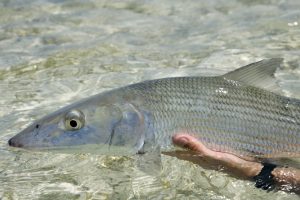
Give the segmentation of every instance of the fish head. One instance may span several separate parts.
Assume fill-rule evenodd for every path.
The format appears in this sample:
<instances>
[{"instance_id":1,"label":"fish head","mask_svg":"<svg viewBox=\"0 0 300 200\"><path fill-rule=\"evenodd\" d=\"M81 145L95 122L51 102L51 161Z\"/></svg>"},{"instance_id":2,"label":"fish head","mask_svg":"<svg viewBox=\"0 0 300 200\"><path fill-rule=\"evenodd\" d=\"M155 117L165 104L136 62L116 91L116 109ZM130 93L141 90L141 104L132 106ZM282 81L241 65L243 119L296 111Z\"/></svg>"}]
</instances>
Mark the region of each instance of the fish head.
<instances>
[{"instance_id":1,"label":"fish head","mask_svg":"<svg viewBox=\"0 0 300 200\"><path fill-rule=\"evenodd\" d=\"M10 146L18 147L27 149L48 150L67 152L78 152L93 153L98 152L102 154L113 154L122 152L124 154L131 153L131 151L136 151L142 146L143 140L143 129L142 129L144 122L142 115L132 106L127 104L106 103L101 105L91 102L79 105L71 106L57 111L35 122L8 141Z\"/></svg>"}]
</instances>

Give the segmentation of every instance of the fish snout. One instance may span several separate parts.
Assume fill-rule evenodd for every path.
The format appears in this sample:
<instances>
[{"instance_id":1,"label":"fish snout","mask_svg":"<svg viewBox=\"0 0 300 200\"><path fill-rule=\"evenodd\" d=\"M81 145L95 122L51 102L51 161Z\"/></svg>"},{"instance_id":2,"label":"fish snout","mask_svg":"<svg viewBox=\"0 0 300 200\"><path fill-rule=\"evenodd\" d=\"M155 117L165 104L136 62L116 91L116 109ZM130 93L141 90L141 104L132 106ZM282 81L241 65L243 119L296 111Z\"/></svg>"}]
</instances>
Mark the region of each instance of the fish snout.
<instances>
[{"instance_id":1,"label":"fish snout","mask_svg":"<svg viewBox=\"0 0 300 200\"><path fill-rule=\"evenodd\" d=\"M23 145L17 142L15 138L14 137L10 139L9 140L8 142L9 146L16 147L23 147Z\"/></svg>"}]
</instances>

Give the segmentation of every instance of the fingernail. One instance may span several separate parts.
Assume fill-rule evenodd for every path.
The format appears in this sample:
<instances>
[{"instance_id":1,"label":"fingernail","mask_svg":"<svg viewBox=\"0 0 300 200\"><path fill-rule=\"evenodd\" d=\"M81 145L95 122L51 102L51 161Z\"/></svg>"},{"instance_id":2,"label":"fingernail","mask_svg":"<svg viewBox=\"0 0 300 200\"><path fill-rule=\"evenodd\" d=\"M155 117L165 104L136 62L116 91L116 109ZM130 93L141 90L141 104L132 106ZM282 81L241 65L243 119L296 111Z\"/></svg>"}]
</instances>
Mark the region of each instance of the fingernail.
<instances>
[{"instance_id":1,"label":"fingernail","mask_svg":"<svg viewBox=\"0 0 300 200\"><path fill-rule=\"evenodd\" d=\"M183 136L184 137L181 137L177 138L179 143L179 145L183 146L184 147L189 143L189 139Z\"/></svg>"}]
</instances>

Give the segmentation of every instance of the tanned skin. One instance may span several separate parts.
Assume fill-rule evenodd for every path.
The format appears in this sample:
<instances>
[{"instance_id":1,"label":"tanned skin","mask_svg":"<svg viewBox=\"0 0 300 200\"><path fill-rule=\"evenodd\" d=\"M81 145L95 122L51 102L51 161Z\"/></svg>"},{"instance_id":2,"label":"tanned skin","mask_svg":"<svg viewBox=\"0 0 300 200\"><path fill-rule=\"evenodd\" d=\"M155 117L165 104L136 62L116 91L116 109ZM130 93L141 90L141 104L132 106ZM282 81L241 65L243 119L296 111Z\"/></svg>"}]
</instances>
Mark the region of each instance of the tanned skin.
<instances>
[{"instance_id":1,"label":"tanned skin","mask_svg":"<svg viewBox=\"0 0 300 200\"><path fill-rule=\"evenodd\" d=\"M175 145L183 148L187 150L178 150L174 152L164 152L165 155L167 155L179 158L179 159L189 161L196 164L208 169L213 169L217 170L221 168L227 173L235 177L243 179L251 179L255 176L259 174L263 166L260 162L248 161L240 158L234 155L227 153L213 151L207 148L197 139L187 134L178 134L173 136L172 140ZM272 172L275 181L278 189L287 190L285 186L289 184L289 191L295 192L300 194L300 170L298 169L288 167L276 167Z\"/></svg>"}]
</instances>

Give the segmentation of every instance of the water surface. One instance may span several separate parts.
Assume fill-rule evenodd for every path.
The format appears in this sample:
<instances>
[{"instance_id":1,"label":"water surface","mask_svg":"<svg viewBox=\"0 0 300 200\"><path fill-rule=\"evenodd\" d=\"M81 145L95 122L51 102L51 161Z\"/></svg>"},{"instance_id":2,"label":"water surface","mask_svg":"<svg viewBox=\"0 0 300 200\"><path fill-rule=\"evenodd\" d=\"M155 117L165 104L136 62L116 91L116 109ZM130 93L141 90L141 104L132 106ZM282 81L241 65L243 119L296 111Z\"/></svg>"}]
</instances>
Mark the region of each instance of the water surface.
<instances>
[{"instance_id":1,"label":"water surface","mask_svg":"<svg viewBox=\"0 0 300 200\"><path fill-rule=\"evenodd\" d=\"M292 0L254 0L183 1L171 0L118 1L42 0L0 0L0 188L0 199L162 199L300 199L296 195L280 191L268 193L255 189L252 182L239 180L222 173L204 169L189 163L165 156L162 157L163 169L157 177L147 175L136 167L134 157L117 157L81 154L63 154L40 152L28 152L8 147L7 140L36 119L69 103L105 90L144 80L171 76L202 75L206 76L222 74L244 65L264 58L281 57L285 59L284 65L275 75L287 96L300 97L300 2Z\"/></svg>"}]
</instances>

